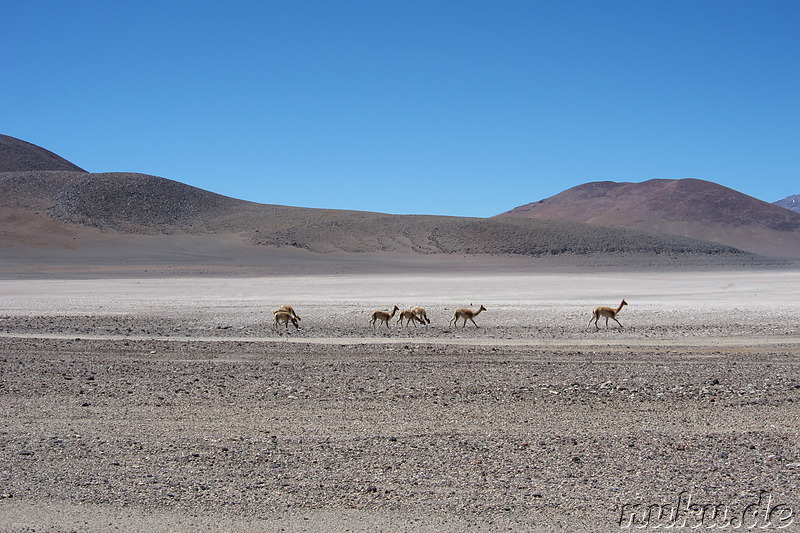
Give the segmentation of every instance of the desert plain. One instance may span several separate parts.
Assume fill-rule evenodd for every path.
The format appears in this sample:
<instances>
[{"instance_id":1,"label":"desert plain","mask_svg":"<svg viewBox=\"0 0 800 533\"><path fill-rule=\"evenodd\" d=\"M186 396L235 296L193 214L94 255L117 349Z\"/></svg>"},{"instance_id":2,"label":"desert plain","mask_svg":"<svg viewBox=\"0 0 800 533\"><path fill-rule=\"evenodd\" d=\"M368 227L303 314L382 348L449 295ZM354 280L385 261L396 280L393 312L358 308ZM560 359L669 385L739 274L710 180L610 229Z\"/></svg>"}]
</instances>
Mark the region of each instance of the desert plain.
<instances>
[{"instance_id":1,"label":"desert plain","mask_svg":"<svg viewBox=\"0 0 800 533\"><path fill-rule=\"evenodd\" d=\"M0 280L0 531L335 531L605 531L705 527L791 531L800 528L800 276L797 268L719 268L596 272L592 269L230 276L20 276ZM371 310L425 306L431 324L372 328ZM628 303L615 323L588 324L596 305L616 306L624 298ZM298 329L273 326L272 309L290 303L301 317ZM448 324L454 307L487 308L465 327Z\"/></svg>"}]
</instances>

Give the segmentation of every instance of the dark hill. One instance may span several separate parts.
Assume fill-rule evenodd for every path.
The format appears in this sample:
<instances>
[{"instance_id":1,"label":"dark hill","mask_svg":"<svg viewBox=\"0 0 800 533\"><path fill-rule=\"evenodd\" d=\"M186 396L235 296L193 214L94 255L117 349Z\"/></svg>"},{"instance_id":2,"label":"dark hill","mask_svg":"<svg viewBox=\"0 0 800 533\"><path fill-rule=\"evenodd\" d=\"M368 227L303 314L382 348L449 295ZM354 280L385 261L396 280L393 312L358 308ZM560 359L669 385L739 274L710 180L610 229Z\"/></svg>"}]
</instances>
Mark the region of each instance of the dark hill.
<instances>
[{"instance_id":1,"label":"dark hill","mask_svg":"<svg viewBox=\"0 0 800 533\"><path fill-rule=\"evenodd\" d=\"M51 152L33 144L5 135L0 135L0 172L31 171L70 171L85 172L84 170L70 162Z\"/></svg>"},{"instance_id":2,"label":"dark hill","mask_svg":"<svg viewBox=\"0 0 800 533\"><path fill-rule=\"evenodd\" d=\"M497 216L498 219L519 218L585 223L676 235L719 243L756 253L779 257L800 257L800 215L711 182L694 179L669 180L656 179L638 183L595 182L578 186L541 201L524 205Z\"/></svg>"},{"instance_id":3,"label":"dark hill","mask_svg":"<svg viewBox=\"0 0 800 533\"><path fill-rule=\"evenodd\" d=\"M220 215L246 203L163 178L133 173L109 173L95 174L80 172L16 172L0 174L0 206L8 207L43 208L49 217L67 223L138 234L148 234L189 232L194 233L208 231L208 223Z\"/></svg>"}]
</instances>

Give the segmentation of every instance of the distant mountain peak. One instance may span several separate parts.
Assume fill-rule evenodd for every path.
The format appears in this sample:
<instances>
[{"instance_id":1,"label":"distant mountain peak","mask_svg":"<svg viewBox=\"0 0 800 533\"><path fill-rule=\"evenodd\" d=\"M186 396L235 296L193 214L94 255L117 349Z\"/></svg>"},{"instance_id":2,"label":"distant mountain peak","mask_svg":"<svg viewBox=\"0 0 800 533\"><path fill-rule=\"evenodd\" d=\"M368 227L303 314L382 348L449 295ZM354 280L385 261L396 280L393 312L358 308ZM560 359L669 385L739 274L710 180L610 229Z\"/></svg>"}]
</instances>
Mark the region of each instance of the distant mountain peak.
<instances>
[{"instance_id":1,"label":"distant mountain peak","mask_svg":"<svg viewBox=\"0 0 800 533\"><path fill-rule=\"evenodd\" d=\"M793 195L785 198L781 200L774 202L774 204L798 213L800 213L800 195Z\"/></svg>"}]
</instances>

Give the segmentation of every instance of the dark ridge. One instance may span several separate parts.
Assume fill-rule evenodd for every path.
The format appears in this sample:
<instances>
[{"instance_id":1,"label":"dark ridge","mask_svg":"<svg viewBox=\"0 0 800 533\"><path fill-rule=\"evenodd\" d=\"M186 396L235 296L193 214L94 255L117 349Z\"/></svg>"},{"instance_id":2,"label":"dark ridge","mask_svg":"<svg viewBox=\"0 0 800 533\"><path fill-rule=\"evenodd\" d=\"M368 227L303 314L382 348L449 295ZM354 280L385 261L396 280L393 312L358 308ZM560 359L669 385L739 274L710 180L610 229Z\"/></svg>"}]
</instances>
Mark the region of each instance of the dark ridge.
<instances>
[{"instance_id":1,"label":"dark ridge","mask_svg":"<svg viewBox=\"0 0 800 533\"><path fill-rule=\"evenodd\" d=\"M281 228L262 227L250 236L255 244L277 247L293 246L315 252L343 251L356 253L381 251L386 252L410 251L421 254L438 253L450 254L536 256L570 254L578 255L616 253L739 255L750 255L732 247L671 235L658 235L640 231L610 228L587 224L529 220L503 220L413 215L382 215L373 213L345 214L320 221L295 219L289 227Z\"/></svg>"}]
</instances>

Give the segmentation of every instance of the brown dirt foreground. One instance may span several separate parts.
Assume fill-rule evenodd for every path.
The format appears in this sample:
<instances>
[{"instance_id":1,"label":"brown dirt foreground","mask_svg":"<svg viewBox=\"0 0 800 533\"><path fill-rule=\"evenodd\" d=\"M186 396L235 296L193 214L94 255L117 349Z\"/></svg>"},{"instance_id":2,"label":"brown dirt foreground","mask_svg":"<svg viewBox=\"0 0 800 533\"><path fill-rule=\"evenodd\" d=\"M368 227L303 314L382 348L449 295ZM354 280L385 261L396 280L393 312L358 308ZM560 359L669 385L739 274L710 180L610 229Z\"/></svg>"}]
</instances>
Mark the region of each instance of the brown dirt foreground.
<instances>
[{"instance_id":1,"label":"brown dirt foreground","mask_svg":"<svg viewBox=\"0 0 800 533\"><path fill-rule=\"evenodd\" d=\"M0 280L0 406L0 531L365 531L602 531L701 528L796 531L800 522L800 271L740 272L460 276L310 276L239 279ZM432 322L429 326L373 330L368 321L370 309L426 305ZM592 306L616 304L623 297L631 304L619 314L624 329L586 327ZM301 314L300 330L273 329L270 309L291 302ZM481 328L448 326L453 307L471 304L488 308L475 319Z\"/></svg>"}]
</instances>

